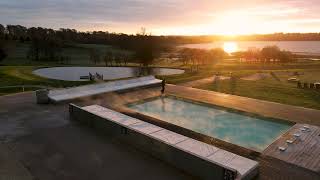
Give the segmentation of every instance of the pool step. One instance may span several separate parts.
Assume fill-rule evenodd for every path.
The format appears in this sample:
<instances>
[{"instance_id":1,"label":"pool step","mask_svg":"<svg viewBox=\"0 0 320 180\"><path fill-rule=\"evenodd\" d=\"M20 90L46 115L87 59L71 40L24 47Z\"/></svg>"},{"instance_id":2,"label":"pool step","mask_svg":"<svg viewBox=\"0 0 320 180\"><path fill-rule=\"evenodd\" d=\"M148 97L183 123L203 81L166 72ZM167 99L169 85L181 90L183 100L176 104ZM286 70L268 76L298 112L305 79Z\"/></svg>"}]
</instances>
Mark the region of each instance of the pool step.
<instances>
[{"instance_id":1,"label":"pool step","mask_svg":"<svg viewBox=\"0 0 320 180\"><path fill-rule=\"evenodd\" d=\"M70 117L75 120L82 122L102 131L117 138L122 141L134 146L162 160L167 162L184 171L202 179L251 179L257 175L258 171L258 162L248 159L208 144L187 137L157 126L106 108L97 105L87 106L82 108L72 104L70 104Z\"/></svg>"}]
</instances>

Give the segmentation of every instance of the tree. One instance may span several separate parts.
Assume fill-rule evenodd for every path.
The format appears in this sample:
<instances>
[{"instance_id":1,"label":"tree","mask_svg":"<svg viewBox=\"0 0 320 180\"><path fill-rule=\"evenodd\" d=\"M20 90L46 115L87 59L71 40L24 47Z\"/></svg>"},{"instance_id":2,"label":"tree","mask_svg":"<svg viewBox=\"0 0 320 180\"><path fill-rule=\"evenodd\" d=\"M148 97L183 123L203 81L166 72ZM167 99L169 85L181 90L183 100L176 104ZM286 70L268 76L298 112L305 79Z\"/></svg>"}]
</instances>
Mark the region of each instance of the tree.
<instances>
[{"instance_id":1,"label":"tree","mask_svg":"<svg viewBox=\"0 0 320 180\"><path fill-rule=\"evenodd\" d=\"M4 49L0 48L0 62L6 58L7 56L6 51L5 53Z\"/></svg>"},{"instance_id":2,"label":"tree","mask_svg":"<svg viewBox=\"0 0 320 180\"><path fill-rule=\"evenodd\" d=\"M4 48L4 44L0 38L0 62L4 60L7 56L7 54Z\"/></svg>"},{"instance_id":3,"label":"tree","mask_svg":"<svg viewBox=\"0 0 320 180\"><path fill-rule=\"evenodd\" d=\"M180 60L182 61L183 65L186 65L191 61L192 51L190 48L184 48L180 50L179 53Z\"/></svg>"},{"instance_id":4,"label":"tree","mask_svg":"<svg viewBox=\"0 0 320 180\"><path fill-rule=\"evenodd\" d=\"M265 62L270 63L272 59L274 63L275 62L278 60L279 60L280 48L276 46L268 46L264 47L261 51L261 56L263 60L264 58Z\"/></svg>"},{"instance_id":5,"label":"tree","mask_svg":"<svg viewBox=\"0 0 320 180\"><path fill-rule=\"evenodd\" d=\"M56 35L55 31L51 29L35 28L29 28L27 32L31 40L31 43L30 48L28 53L28 57L32 59L37 61L40 60L49 60L53 61L54 60L58 61L60 60L63 43Z\"/></svg>"},{"instance_id":6,"label":"tree","mask_svg":"<svg viewBox=\"0 0 320 180\"><path fill-rule=\"evenodd\" d=\"M94 63L94 64L98 64L100 61L100 55L98 51L99 50L93 49L91 49L90 52L90 61Z\"/></svg>"},{"instance_id":7,"label":"tree","mask_svg":"<svg viewBox=\"0 0 320 180\"><path fill-rule=\"evenodd\" d=\"M216 64L220 61L224 59L223 58L228 54L221 48L213 48L215 49L211 49L208 53L208 60L207 64Z\"/></svg>"},{"instance_id":8,"label":"tree","mask_svg":"<svg viewBox=\"0 0 320 180\"><path fill-rule=\"evenodd\" d=\"M5 28L1 23L0 25L0 39L2 39L5 35Z\"/></svg>"},{"instance_id":9,"label":"tree","mask_svg":"<svg viewBox=\"0 0 320 180\"><path fill-rule=\"evenodd\" d=\"M109 62L112 67L113 55L112 51L107 51L105 54L103 61L105 62L105 64L106 68L109 64Z\"/></svg>"},{"instance_id":10,"label":"tree","mask_svg":"<svg viewBox=\"0 0 320 180\"><path fill-rule=\"evenodd\" d=\"M279 61L283 63L286 63L294 61L293 60L293 56L291 52L289 51L281 51L279 57Z\"/></svg>"},{"instance_id":11,"label":"tree","mask_svg":"<svg viewBox=\"0 0 320 180\"><path fill-rule=\"evenodd\" d=\"M27 56L28 59L30 59L38 61L40 60L40 47L41 49L40 40L37 38L33 38L31 42L31 43Z\"/></svg>"},{"instance_id":12,"label":"tree","mask_svg":"<svg viewBox=\"0 0 320 180\"><path fill-rule=\"evenodd\" d=\"M12 38L10 39L17 40L21 38L19 37L25 37L27 33L27 28L23 26L19 25L7 25L7 27L8 35Z\"/></svg>"},{"instance_id":13,"label":"tree","mask_svg":"<svg viewBox=\"0 0 320 180\"><path fill-rule=\"evenodd\" d=\"M140 35L139 38L140 39L136 42L138 43L135 52L135 57L140 65L144 67L148 67L151 63L152 65L154 58L155 60L157 48L155 42L151 36L143 35L145 36Z\"/></svg>"},{"instance_id":14,"label":"tree","mask_svg":"<svg viewBox=\"0 0 320 180\"><path fill-rule=\"evenodd\" d=\"M261 50L254 48L256 49L248 49L247 51L235 53L234 55L239 58L241 59L245 59L246 62L258 62L269 63L273 62L274 63L278 62L285 63L292 62L293 60L293 55L291 52L287 51L281 51L279 47L275 46L266 46Z\"/></svg>"},{"instance_id":15,"label":"tree","mask_svg":"<svg viewBox=\"0 0 320 180\"><path fill-rule=\"evenodd\" d=\"M247 62L259 62L261 57L261 53L259 49L253 48L251 48L249 49L242 54L244 56L241 56L245 59L246 59Z\"/></svg>"}]
</instances>

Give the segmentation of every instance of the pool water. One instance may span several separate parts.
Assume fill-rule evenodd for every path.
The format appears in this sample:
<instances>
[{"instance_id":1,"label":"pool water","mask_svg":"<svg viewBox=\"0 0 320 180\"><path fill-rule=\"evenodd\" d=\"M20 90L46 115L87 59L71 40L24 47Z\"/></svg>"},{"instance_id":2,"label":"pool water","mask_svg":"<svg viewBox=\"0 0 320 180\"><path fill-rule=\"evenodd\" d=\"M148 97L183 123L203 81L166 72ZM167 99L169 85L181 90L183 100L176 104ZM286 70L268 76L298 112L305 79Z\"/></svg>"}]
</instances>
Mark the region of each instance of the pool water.
<instances>
[{"instance_id":1,"label":"pool water","mask_svg":"<svg viewBox=\"0 0 320 180\"><path fill-rule=\"evenodd\" d=\"M185 128L196 132L216 138L234 144L257 151L262 151L269 145L274 142L277 138L288 130L293 124L285 122L265 119L258 118L253 116L247 116L239 113L227 111L221 108L217 108L200 103L196 103L169 96L159 97L140 102L129 104L128 107L133 110L138 112Z\"/></svg>"}]
</instances>

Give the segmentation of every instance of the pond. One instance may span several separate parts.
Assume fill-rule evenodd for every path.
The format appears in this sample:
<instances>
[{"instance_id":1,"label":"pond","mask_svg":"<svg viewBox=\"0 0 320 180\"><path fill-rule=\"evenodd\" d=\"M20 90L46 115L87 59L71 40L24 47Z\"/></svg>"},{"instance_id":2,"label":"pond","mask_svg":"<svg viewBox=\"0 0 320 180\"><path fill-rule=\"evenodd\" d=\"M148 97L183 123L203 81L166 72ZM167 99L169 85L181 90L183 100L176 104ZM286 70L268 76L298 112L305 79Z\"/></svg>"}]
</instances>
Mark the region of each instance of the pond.
<instances>
[{"instance_id":1,"label":"pond","mask_svg":"<svg viewBox=\"0 0 320 180\"><path fill-rule=\"evenodd\" d=\"M33 71L33 73L39 76L51 79L71 81L88 81L88 79L81 79L80 77L89 75L89 73L93 74L93 75L97 73L101 75L103 75L103 79L106 80L111 80L138 76L140 72L140 68L136 67L53 67L51 68L43 68ZM163 68L151 68L150 70L150 74L153 75L169 75L180 74L184 73L184 70L179 69Z\"/></svg>"}]
</instances>

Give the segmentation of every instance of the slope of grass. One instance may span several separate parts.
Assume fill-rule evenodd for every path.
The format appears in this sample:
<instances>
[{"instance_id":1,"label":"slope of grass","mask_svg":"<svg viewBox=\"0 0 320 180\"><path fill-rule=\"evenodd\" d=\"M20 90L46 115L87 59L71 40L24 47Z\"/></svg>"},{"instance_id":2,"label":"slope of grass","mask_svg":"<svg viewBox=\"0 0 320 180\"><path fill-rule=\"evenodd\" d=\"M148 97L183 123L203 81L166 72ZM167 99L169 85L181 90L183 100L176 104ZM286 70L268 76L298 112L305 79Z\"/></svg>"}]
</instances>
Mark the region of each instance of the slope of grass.
<instances>
[{"instance_id":1,"label":"slope of grass","mask_svg":"<svg viewBox=\"0 0 320 180\"><path fill-rule=\"evenodd\" d=\"M31 85L36 85L52 87L69 87L87 84L91 82L82 82L64 81L48 79L43 78L36 75L32 74L32 71L38 68L40 68L36 66L0 66L0 87L10 86ZM0 88L0 93L5 94L20 92L21 88ZM25 89L29 89L33 90L38 88L27 88Z\"/></svg>"},{"instance_id":2,"label":"slope of grass","mask_svg":"<svg viewBox=\"0 0 320 180\"><path fill-rule=\"evenodd\" d=\"M230 80L220 81L217 86L212 83L201 85L195 88L215 91L247 97L269 101L277 102L285 104L300 106L309 108L320 109L320 90L302 89L298 89L295 84L291 84L286 82L279 82L273 79L269 78L268 79L256 81L252 81L238 80L235 85L232 85Z\"/></svg>"}]
</instances>

